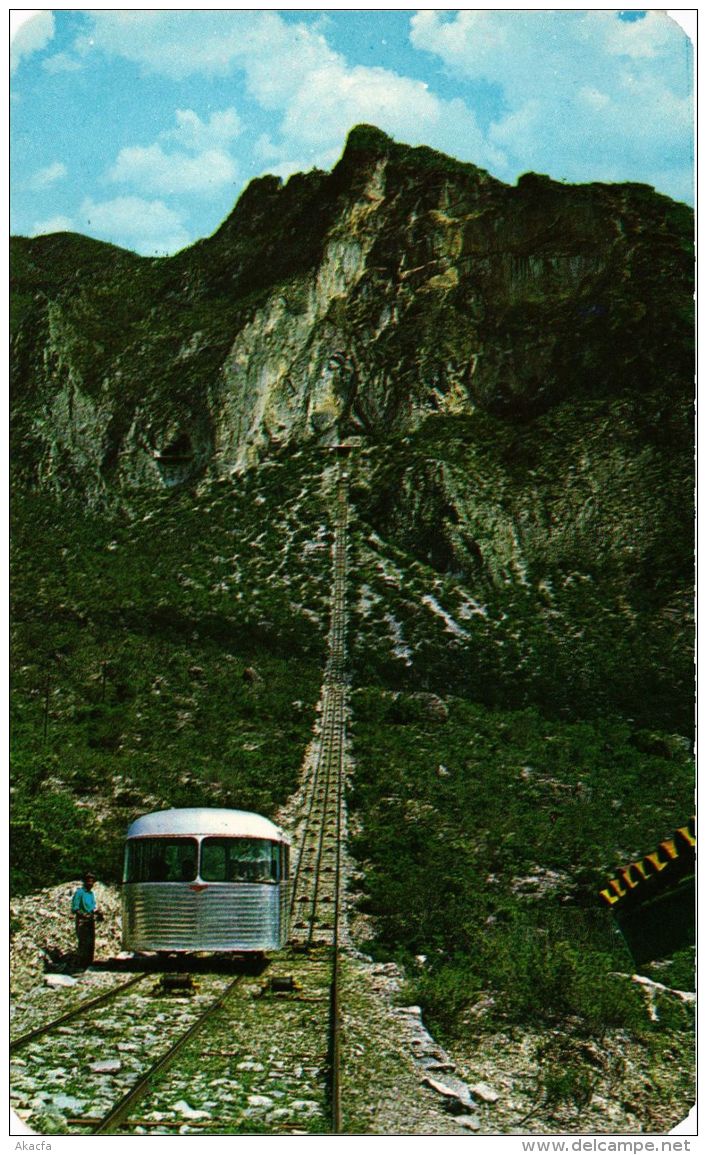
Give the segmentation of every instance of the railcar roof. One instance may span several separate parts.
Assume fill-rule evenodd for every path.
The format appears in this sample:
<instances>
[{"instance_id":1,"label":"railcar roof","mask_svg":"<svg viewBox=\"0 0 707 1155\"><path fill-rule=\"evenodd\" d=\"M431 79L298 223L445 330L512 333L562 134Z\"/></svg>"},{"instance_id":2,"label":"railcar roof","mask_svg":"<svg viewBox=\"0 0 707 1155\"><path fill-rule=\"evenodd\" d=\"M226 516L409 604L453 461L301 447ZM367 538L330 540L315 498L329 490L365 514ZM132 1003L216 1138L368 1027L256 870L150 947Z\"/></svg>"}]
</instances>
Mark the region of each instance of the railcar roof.
<instances>
[{"instance_id":1,"label":"railcar roof","mask_svg":"<svg viewBox=\"0 0 707 1155\"><path fill-rule=\"evenodd\" d=\"M266 818L254 813L231 809L213 808L183 808L165 810L144 815L133 822L128 829L127 837L178 835L215 835L227 837L247 837L289 841L282 830Z\"/></svg>"}]
</instances>

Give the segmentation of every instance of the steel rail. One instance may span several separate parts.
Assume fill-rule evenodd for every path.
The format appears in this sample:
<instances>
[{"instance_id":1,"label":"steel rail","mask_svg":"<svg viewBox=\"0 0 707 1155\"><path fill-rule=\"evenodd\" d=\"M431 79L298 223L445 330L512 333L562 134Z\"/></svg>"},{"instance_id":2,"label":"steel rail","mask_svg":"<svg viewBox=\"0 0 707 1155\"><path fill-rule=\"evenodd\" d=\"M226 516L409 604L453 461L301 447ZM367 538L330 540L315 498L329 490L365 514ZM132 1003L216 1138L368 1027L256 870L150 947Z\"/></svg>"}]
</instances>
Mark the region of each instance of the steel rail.
<instances>
[{"instance_id":1,"label":"steel rail","mask_svg":"<svg viewBox=\"0 0 707 1155\"><path fill-rule=\"evenodd\" d=\"M332 738L327 755L327 787L326 804L322 817L320 843L318 858L320 865L325 851L329 853L331 849L331 830L333 825L335 844L334 848L336 864L336 851L338 847L339 827L337 809L332 813L332 805L338 808L340 795L338 775L342 743L342 734L344 722L343 699L339 689L333 692L333 715ZM313 897L313 915L310 927L310 943L313 936L314 928L318 915L317 905L322 872L318 871L316 876L315 889ZM335 864L334 869L334 901L337 881ZM331 900L333 896L327 896L327 900ZM334 921L332 931L336 930Z\"/></svg>"},{"instance_id":2,"label":"steel rail","mask_svg":"<svg viewBox=\"0 0 707 1155\"><path fill-rule=\"evenodd\" d=\"M140 1077L136 1083L90 1132L97 1135L110 1133L126 1121L131 1109L148 1091L151 1083L159 1073L169 1066L185 1045L213 1014L217 1012L243 978L242 974L236 977L217 998L155 1063Z\"/></svg>"},{"instance_id":3,"label":"steel rail","mask_svg":"<svg viewBox=\"0 0 707 1155\"><path fill-rule=\"evenodd\" d=\"M323 805L320 825L316 845L314 867L314 885L311 900L311 911L307 939L307 945L312 946L318 911L317 905L319 897L322 869L322 862L326 832L326 820L331 782L331 758L330 753L327 758L326 773L326 791Z\"/></svg>"},{"instance_id":4,"label":"steel rail","mask_svg":"<svg viewBox=\"0 0 707 1155\"><path fill-rule=\"evenodd\" d=\"M320 740L313 772L292 897L293 938L305 941L308 948L313 945L318 928L327 930L331 952L331 975L329 990L327 1062L328 1072L328 1092L332 1133L342 1133L340 1029L340 968L339 964L343 817L346 727L346 607L348 503L346 482L340 466L336 496L335 532L332 553L333 574L328 649L323 681ZM295 925L296 908L307 900L307 916ZM323 880L327 869L333 874L333 883ZM320 909L324 902L331 904L325 917ZM333 856L333 865L324 865Z\"/></svg>"},{"instance_id":5,"label":"steel rail","mask_svg":"<svg viewBox=\"0 0 707 1155\"><path fill-rule=\"evenodd\" d=\"M331 823L332 765L332 749L341 723L339 703L327 687L325 694L325 716L318 768L318 788L313 800L317 810L316 816L312 805L299 862L303 870L314 875L309 881L313 886L312 894L307 899L309 910L307 933L307 945L312 946L315 928L319 915L319 904L324 854L330 848L326 845Z\"/></svg>"},{"instance_id":6,"label":"steel rail","mask_svg":"<svg viewBox=\"0 0 707 1155\"><path fill-rule=\"evenodd\" d=\"M306 899L309 909L307 933L307 945L312 946L315 927L319 915L318 906L324 855L330 849L327 844L332 824L336 825L336 813L332 813L332 792L336 806L335 772L336 756L342 745L341 740L343 721L343 704L340 688L325 685L321 743L315 770L316 780L311 792L309 809L296 872L291 909L294 915L296 906L303 901L302 881L305 874L314 876L306 881L313 887L312 894ZM302 929L298 923L293 929Z\"/></svg>"},{"instance_id":7,"label":"steel rail","mask_svg":"<svg viewBox=\"0 0 707 1155\"><path fill-rule=\"evenodd\" d=\"M334 921L330 1010L330 1065L332 1128L335 1135L342 1132L341 1084L339 977L339 931L340 919L342 822L345 767L345 721L344 694L343 686L340 695L341 716L338 734L336 789L336 851L334 909ZM346 547L346 535L348 520L347 488L340 468L339 489L340 517L337 536L340 549L335 568L335 598L338 603L340 631L341 678L344 674L345 652L347 552Z\"/></svg>"},{"instance_id":8,"label":"steel rail","mask_svg":"<svg viewBox=\"0 0 707 1155\"><path fill-rule=\"evenodd\" d=\"M311 854L308 841L316 837L316 828L314 822L316 807L323 814L325 810L328 785L324 781L335 722L335 705L332 700L331 689L330 667L334 648L340 648L340 642L336 636L336 613L333 606L329 638L329 656L325 673L322 701L322 716L319 746L309 796L309 803L305 821L305 826L293 882L292 895L290 905L290 916L293 922L300 893L303 874L312 870L312 865L306 865Z\"/></svg>"},{"instance_id":9,"label":"steel rail","mask_svg":"<svg viewBox=\"0 0 707 1155\"><path fill-rule=\"evenodd\" d=\"M331 1099L333 1132L338 1135L342 1130L341 1093L340 1069L341 1065L340 1050L339 962L339 927L340 921L342 821L345 759L344 742L340 741L338 753L336 856L334 905L334 924L330 1012L331 1050L330 1064L331 1074Z\"/></svg>"},{"instance_id":10,"label":"steel rail","mask_svg":"<svg viewBox=\"0 0 707 1155\"><path fill-rule=\"evenodd\" d=\"M314 819L319 816L320 826L324 825L321 820L325 808L328 783L324 781L328 764L327 753L329 747L332 724L330 699L325 689L323 703L320 748L318 752L308 811L305 822L305 827L294 881L291 905L291 914L294 918L296 904L300 899L301 882L304 872L310 873L318 863L313 866L311 862L312 851L311 842L317 838L317 827Z\"/></svg>"},{"instance_id":11,"label":"steel rail","mask_svg":"<svg viewBox=\"0 0 707 1155\"><path fill-rule=\"evenodd\" d=\"M13 1040L11 1038L9 1045L10 1052L16 1051L31 1041L50 1033L57 1028L74 1019L79 1018L90 1010L105 1004L149 977L147 974L141 974L122 984L117 985L101 995L84 1001L76 1007L55 1019Z\"/></svg>"},{"instance_id":12,"label":"steel rail","mask_svg":"<svg viewBox=\"0 0 707 1155\"><path fill-rule=\"evenodd\" d=\"M299 900L300 882L305 869L304 865L306 860L307 840L317 798L318 779L321 769L321 747L324 740L325 724L324 702L323 701L320 746L316 760L307 813L305 817L305 826L294 876L290 904L290 917L293 928L296 911L296 905Z\"/></svg>"}]
</instances>

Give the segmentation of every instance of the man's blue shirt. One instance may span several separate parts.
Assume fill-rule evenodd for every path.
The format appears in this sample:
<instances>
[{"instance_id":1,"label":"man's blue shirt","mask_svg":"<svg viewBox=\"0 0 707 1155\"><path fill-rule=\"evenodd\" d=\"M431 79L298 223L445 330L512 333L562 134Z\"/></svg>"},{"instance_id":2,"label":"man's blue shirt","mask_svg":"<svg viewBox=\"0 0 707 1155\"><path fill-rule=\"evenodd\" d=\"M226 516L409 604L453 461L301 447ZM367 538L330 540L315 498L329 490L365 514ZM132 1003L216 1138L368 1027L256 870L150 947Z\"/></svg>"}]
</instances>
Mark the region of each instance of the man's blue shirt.
<instances>
[{"instance_id":1,"label":"man's blue shirt","mask_svg":"<svg viewBox=\"0 0 707 1155\"><path fill-rule=\"evenodd\" d=\"M87 890L82 885L73 895L71 908L73 913L92 914L96 908L96 898L92 891Z\"/></svg>"}]
</instances>

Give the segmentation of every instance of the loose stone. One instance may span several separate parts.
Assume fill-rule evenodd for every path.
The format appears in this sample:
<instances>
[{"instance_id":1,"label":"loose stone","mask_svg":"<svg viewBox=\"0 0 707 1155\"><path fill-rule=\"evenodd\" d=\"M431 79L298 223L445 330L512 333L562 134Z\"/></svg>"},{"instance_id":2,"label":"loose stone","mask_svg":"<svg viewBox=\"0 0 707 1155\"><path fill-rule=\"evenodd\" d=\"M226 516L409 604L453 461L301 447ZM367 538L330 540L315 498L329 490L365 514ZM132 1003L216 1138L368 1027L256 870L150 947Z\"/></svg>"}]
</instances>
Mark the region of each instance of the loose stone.
<instances>
[{"instance_id":1,"label":"loose stone","mask_svg":"<svg viewBox=\"0 0 707 1155\"><path fill-rule=\"evenodd\" d=\"M471 1093L485 1102L493 1103L499 1099L499 1093L494 1090L489 1084L483 1082L479 1082L470 1087Z\"/></svg>"},{"instance_id":2,"label":"loose stone","mask_svg":"<svg viewBox=\"0 0 707 1155\"><path fill-rule=\"evenodd\" d=\"M480 1120L475 1116L469 1116L459 1119L459 1125L469 1130L475 1131L479 1131L481 1127Z\"/></svg>"},{"instance_id":3,"label":"loose stone","mask_svg":"<svg viewBox=\"0 0 707 1155\"><path fill-rule=\"evenodd\" d=\"M428 1086L444 1098L446 1102L446 1109L454 1113L458 1113L470 1111L474 1104L466 1085L461 1083L456 1088L438 1081L427 1075L423 1080L423 1084Z\"/></svg>"},{"instance_id":4,"label":"loose stone","mask_svg":"<svg viewBox=\"0 0 707 1155\"><path fill-rule=\"evenodd\" d=\"M82 1099L78 1099L72 1096L61 1093L52 1096L52 1105L57 1108L62 1109L66 1109L78 1112L83 1110L86 1105L86 1100Z\"/></svg>"},{"instance_id":5,"label":"loose stone","mask_svg":"<svg viewBox=\"0 0 707 1155\"><path fill-rule=\"evenodd\" d=\"M273 1105L273 1099L268 1096L255 1094L253 1094L248 1096L248 1102L251 1107L269 1107Z\"/></svg>"},{"instance_id":6,"label":"loose stone","mask_svg":"<svg viewBox=\"0 0 707 1155\"><path fill-rule=\"evenodd\" d=\"M99 1074L111 1074L116 1073L121 1070L122 1065L119 1059L105 1059L89 1064L90 1070Z\"/></svg>"},{"instance_id":7,"label":"loose stone","mask_svg":"<svg viewBox=\"0 0 707 1155\"><path fill-rule=\"evenodd\" d=\"M173 1109L189 1120L206 1119L211 1117L209 1113L205 1111L193 1108L186 1101L182 1100L175 1104Z\"/></svg>"}]
</instances>

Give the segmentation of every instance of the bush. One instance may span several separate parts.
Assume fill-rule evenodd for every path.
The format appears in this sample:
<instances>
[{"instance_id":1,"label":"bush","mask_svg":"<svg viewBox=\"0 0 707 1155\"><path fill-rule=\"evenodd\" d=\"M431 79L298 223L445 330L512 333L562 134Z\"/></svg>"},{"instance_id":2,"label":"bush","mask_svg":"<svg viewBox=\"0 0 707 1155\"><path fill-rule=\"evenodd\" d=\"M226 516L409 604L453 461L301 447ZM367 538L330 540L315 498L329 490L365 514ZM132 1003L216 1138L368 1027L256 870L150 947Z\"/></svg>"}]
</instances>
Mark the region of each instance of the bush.
<instances>
[{"instance_id":1,"label":"bush","mask_svg":"<svg viewBox=\"0 0 707 1155\"><path fill-rule=\"evenodd\" d=\"M410 979L406 984L400 996L408 1003L422 1005L425 1021L434 1033L439 1029L451 1038L460 1032L463 1013L476 999L483 986L471 959L462 956L441 965L433 972L426 971Z\"/></svg>"},{"instance_id":2,"label":"bush","mask_svg":"<svg viewBox=\"0 0 707 1155\"><path fill-rule=\"evenodd\" d=\"M465 1007L471 1007L481 991L492 999L496 1022L545 1025L576 1019L595 1035L612 1026L644 1030L646 1011L637 989L611 974L634 968L627 950L597 895L615 864L653 844L657 832L670 831L692 804L692 765L688 754L675 752L663 769L673 785L669 796L646 793L642 757L631 742L631 726L617 719L577 723L550 721L537 710L490 711L457 699L446 699L448 719L444 726L418 716L394 726L391 695L371 687L353 694L356 771L348 803L358 826L350 848L366 869L359 906L373 917L378 953L406 957L415 999L447 1034L462 1028ZM421 975L413 958L427 955L427 969Z\"/></svg>"},{"instance_id":3,"label":"bush","mask_svg":"<svg viewBox=\"0 0 707 1155\"><path fill-rule=\"evenodd\" d=\"M326 517L318 487L321 454L279 462L275 516L267 517L271 495L260 471L233 482L205 486L202 493L134 494L130 512L80 509L46 495L15 494L13 546L13 885L25 890L75 877L88 853L102 877L118 877L124 827L142 811L177 805L230 806L272 814L294 789L313 721L328 614L317 627L302 609L328 592L330 560L326 549L306 556L290 541L296 534L309 538ZM256 688L244 685L242 674L251 665L263 678ZM92 815L94 803L105 817L99 825Z\"/></svg>"}]
</instances>

